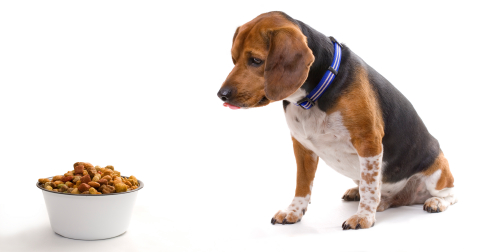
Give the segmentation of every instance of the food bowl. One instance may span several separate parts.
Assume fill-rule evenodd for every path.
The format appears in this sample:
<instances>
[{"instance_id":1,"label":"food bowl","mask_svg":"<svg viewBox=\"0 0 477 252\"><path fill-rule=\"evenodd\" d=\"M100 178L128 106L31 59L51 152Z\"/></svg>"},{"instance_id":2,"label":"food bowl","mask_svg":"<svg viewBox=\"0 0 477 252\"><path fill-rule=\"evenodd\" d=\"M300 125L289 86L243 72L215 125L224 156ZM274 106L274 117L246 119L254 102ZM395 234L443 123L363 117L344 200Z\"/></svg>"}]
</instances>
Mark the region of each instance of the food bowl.
<instances>
[{"instance_id":1,"label":"food bowl","mask_svg":"<svg viewBox=\"0 0 477 252\"><path fill-rule=\"evenodd\" d=\"M57 234L67 238L83 240L99 240L112 238L121 235L126 232L129 225L138 191L144 187L144 183L138 179L139 184L139 188L126 192L96 195L86 194L71 194L49 191L41 187L39 181L36 186L42 190L52 229Z\"/></svg>"}]
</instances>

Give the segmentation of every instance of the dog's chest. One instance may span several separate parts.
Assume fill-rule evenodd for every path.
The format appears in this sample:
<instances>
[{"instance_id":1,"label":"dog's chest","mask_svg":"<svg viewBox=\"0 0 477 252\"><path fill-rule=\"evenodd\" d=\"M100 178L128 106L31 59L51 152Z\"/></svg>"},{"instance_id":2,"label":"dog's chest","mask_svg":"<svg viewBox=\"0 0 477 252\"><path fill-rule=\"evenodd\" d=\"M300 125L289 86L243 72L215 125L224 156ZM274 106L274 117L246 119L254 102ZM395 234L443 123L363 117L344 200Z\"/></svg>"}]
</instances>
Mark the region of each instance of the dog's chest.
<instances>
[{"instance_id":1,"label":"dog's chest","mask_svg":"<svg viewBox=\"0 0 477 252\"><path fill-rule=\"evenodd\" d=\"M328 115L316 107L306 110L291 104L287 108L285 113L288 126L292 136L307 148L313 151L323 161L338 172L346 176L355 180L359 180L359 159L356 150L351 143L350 138L350 134L342 122L342 118L340 112L335 112Z\"/></svg>"}]
</instances>

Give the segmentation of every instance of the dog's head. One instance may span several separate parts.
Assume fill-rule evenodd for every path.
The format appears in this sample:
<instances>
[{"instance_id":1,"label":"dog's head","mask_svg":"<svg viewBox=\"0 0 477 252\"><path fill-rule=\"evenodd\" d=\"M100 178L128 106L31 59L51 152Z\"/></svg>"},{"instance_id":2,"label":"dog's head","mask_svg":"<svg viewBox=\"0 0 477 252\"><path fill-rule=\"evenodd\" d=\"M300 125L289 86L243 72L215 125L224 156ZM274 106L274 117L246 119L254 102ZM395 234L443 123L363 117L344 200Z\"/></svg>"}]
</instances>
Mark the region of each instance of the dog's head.
<instances>
[{"instance_id":1,"label":"dog's head","mask_svg":"<svg viewBox=\"0 0 477 252\"><path fill-rule=\"evenodd\" d=\"M260 15L251 21L237 28L233 38L232 51L232 59L235 66L229 74L218 93L219 98L224 101L224 105L234 109L241 108L262 107L272 102L282 100L297 91L307 78L309 69L315 59L307 44L307 40L296 23L284 13L278 12L272 12Z\"/></svg>"}]
</instances>

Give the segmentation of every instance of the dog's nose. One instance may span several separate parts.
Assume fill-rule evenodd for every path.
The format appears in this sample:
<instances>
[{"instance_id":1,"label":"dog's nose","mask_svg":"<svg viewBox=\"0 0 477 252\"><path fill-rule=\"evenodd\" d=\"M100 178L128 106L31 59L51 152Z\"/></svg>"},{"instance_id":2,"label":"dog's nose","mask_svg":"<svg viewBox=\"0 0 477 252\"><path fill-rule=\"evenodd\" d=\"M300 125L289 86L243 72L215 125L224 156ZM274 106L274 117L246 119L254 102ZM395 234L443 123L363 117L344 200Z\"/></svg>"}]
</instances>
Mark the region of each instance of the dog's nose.
<instances>
[{"instance_id":1,"label":"dog's nose","mask_svg":"<svg viewBox=\"0 0 477 252\"><path fill-rule=\"evenodd\" d=\"M223 87L225 88L221 88L217 94L220 99L225 102L225 101L229 100L232 95L232 89L227 87Z\"/></svg>"}]
</instances>

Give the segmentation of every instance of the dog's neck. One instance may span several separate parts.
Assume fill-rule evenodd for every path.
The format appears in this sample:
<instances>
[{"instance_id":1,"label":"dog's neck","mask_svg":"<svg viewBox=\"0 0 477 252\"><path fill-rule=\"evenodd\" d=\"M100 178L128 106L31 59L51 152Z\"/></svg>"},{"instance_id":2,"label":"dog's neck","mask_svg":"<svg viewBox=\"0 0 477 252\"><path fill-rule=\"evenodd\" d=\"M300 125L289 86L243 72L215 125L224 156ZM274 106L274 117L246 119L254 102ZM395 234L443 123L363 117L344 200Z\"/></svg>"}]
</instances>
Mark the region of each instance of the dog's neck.
<instances>
[{"instance_id":1,"label":"dog's neck","mask_svg":"<svg viewBox=\"0 0 477 252\"><path fill-rule=\"evenodd\" d=\"M302 32L307 38L308 47L312 50L315 60L310 68L308 76L301 88L305 90L306 94L310 93L317 85L331 64L333 59L333 52L334 54L333 44L329 38L300 21L297 20Z\"/></svg>"}]
</instances>

